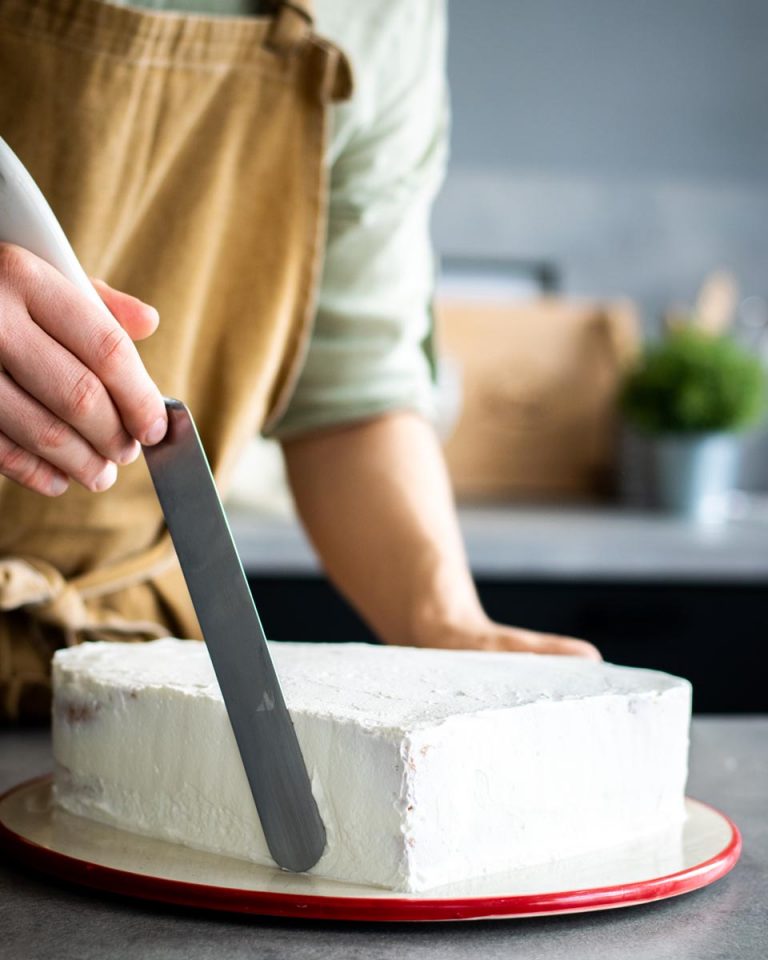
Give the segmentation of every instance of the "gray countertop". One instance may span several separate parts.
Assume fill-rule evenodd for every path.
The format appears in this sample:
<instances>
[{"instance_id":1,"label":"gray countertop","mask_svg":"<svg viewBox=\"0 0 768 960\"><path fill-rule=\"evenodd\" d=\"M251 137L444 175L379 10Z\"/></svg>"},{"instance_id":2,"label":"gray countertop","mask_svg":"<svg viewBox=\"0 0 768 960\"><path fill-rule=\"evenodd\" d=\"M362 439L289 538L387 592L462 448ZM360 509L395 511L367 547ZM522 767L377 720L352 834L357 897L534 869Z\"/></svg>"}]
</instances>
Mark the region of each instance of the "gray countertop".
<instances>
[{"instance_id":1,"label":"gray countertop","mask_svg":"<svg viewBox=\"0 0 768 960\"><path fill-rule=\"evenodd\" d=\"M6 960L150 960L172 958L199 960L289 957L310 960L356 958L412 960L456 960L460 958L548 960L595 958L606 960L765 960L768 934L768 718L703 718L694 720L689 793L720 808L734 819L743 832L744 852L734 872L707 889L656 904L587 914L527 920L415 925L373 925L292 921L204 914L81 891L20 870L8 863L0 864L0 955ZM39 730L0 733L0 791L51 767L49 735Z\"/></svg>"},{"instance_id":2,"label":"gray countertop","mask_svg":"<svg viewBox=\"0 0 768 960\"><path fill-rule=\"evenodd\" d=\"M768 583L768 517L759 511L717 527L698 526L660 515L606 508L529 508L503 506L495 507L461 507L459 516L472 570L479 577L532 580L673 581L716 583ZM287 574L297 576L318 573L318 564L304 535L294 518L231 507L229 513L245 568L253 575Z\"/></svg>"}]
</instances>

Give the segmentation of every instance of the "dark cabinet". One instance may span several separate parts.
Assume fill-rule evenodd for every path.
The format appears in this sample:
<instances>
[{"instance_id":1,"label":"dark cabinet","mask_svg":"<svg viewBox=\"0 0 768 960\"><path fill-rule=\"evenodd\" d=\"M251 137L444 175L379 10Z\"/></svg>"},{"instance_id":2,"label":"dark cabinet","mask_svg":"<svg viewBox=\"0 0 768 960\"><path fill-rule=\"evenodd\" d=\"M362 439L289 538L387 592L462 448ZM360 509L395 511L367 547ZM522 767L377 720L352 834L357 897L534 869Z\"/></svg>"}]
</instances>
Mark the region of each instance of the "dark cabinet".
<instances>
[{"instance_id":1,"label":"dark cabinet","mask_svg":"<svg viewBox=\"0 0 768 960\"><path fill-rule=\"evenodd\" d=\"M664 670L687 677L694 684L694 709L698 712L768 712L768 686L765 665L768 648L768 586L761 584L661 583L538 580L529 582L480 579L478 588L489 615L503 622L591 639L611 662ZM331 642L374 640L369 630L327 582L319 576L258 576L250 580L268 636L277 640L311 640Z\"/></svg>"}]
</instances>

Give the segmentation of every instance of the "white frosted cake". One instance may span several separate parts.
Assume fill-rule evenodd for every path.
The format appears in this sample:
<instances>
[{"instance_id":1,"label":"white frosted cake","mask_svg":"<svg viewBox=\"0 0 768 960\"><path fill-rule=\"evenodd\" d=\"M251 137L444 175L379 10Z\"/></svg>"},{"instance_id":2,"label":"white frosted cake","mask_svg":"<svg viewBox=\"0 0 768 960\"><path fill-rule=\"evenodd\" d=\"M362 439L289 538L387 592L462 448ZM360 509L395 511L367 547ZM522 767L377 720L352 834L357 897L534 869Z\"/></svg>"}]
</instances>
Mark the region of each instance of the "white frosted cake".
<instances>
[{"instance_id":1,"label":"white frosted cake","mask_svg":"<svg viewBox=\"0 0 768 960\"><path fill-rule=\"evenodd\" d=\"M326 851L312 872L338 880L415 891L620 844L683 822L691 690L688 681L657 672L561 657L431 650L351 644L277 643L270 646L329 838ZM57 652L54 661L54 740L57 803L68 811L128 830L259 863L272 864L205 645L169 639L146 643L89 643Z\"/></svg>"}]
</instances>

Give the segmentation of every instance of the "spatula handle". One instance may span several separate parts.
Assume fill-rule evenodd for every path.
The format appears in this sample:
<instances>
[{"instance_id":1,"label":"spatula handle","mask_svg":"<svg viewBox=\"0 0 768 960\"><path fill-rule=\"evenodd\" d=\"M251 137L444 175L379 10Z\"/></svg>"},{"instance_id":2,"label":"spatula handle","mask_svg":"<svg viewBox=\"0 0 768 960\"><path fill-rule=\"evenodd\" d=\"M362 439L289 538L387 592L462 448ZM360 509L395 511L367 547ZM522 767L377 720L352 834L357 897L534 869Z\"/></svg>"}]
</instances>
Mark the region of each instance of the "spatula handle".
<instances>
[{"instance_id":1,"label":"spatula handle","mask_svg":"<svg viewBox=\"0 0 768 960\"><path fill-rule=\"evenodd\" d=\"M110 313L90 281L46 199L20 160L4 140L0 137L0 242L9 243L22 247L44 260L61 272L86 297L105 312Z\"/></svg>"}]
</instances>

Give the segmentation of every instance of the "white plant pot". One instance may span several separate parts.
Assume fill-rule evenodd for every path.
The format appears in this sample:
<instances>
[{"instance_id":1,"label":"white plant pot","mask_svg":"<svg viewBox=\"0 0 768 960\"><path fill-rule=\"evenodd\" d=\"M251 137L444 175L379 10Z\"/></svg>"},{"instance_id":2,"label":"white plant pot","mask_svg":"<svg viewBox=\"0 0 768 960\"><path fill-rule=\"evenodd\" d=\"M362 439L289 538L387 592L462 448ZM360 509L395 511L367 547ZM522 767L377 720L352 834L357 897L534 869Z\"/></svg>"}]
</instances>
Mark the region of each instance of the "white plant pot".
<instances>
[{"instance_id":1,"label":"white plant pot","mask_svg":"<svg viewBox=\"0 0 768 960\"><path fill-rule=\"evenodd\" d=\"M741 442L738 433L709 433L660 435L652 439L652 466L655 491L654 500L664 511L702 523L721 523L727 519L730 497L736 482Z\"/></svg>"}]
</instances>

